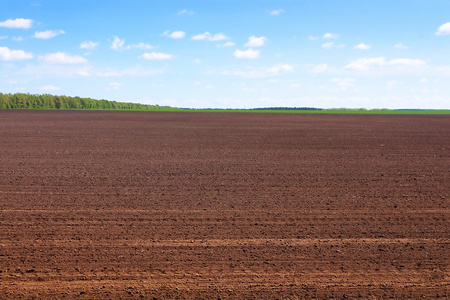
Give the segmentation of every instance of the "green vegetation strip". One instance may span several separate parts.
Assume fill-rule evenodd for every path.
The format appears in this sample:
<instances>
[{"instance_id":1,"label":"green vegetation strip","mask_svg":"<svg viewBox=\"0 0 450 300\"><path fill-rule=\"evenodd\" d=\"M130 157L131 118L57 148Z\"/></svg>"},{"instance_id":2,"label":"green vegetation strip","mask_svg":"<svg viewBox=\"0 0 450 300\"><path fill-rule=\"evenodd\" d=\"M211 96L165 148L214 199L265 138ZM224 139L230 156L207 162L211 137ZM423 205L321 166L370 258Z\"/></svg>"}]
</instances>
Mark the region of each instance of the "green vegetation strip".
<instances>
[{"instance_id":1,"label":"green vegetation strip","mask_svg":"<svg viewBox=\"0 0 450 300\"><path fill-rule=\"evenodd\" d=\"M180 112L228 112L251 113L297 113L342 114L446 114L450 114L450 110L446 109L438 110L412 110L406 109L402 110L380 109L365 109L361 108L357 109L343 108L330 109L308 108L292 108L280 107L268 108L246 109L200 109L178 108L167 106L151 105L103 100L97 100L89 98L85 98L65 96L59 96L47 94L42 95L25 93L7 94L0 93L0 109L45 109L50 110L54 109L59 110L107 110L130 111L157 111Z\"/></svg>"}]
</instances>

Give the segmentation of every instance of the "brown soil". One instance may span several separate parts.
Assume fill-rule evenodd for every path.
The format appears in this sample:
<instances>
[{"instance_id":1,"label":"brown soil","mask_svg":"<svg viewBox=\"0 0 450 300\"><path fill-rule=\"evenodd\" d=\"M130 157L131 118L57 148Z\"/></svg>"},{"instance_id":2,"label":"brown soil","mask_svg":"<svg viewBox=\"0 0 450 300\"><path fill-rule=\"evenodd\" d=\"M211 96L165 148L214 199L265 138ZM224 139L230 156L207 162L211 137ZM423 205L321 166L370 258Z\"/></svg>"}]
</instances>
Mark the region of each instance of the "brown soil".
<instances>
[{"instance_id":1,"label":"brown soil","mask_svg":"<svg viewBox=\"0 0 450 300\"><path fill-rule=\"evenodd\" d=\"M450 298L450 186L450 116L272 114L106 112L52 111L0 111L0 299L62 298L93 299L239 298L252 299L351 298Z\"/></svg>"}]
</instances>

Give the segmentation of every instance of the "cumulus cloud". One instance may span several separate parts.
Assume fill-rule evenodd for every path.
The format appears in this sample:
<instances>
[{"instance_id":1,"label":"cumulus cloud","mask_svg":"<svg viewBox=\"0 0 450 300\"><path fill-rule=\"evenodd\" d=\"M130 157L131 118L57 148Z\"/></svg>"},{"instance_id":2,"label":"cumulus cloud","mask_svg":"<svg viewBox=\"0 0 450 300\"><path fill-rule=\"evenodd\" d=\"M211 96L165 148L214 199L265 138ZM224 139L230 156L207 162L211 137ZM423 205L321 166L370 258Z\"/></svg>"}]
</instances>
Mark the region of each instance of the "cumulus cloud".
<instances>
[{"instance_id":1,"label":"cumulus cloud","mask_svg":"<svg viewBox=\"0 0 450 300\"><path fill-rule=\"evenodd\" d=\"M275 9L277 10L273 10L268 13L273 16L278 16L284 13L285 11L282 9Z\"/></svg>"},{"instance_id":2,"label":"cumulus cloud","mask_svg":"<svg viewBox=\"0 0 450 300\"><path fill-rule=\"evenodd\" d=\"M12 50L7 47L0 47L0 60L7 61L16 61L29 59L33 58L33 55L22 50Z\"/></svg>"},{"instance_id":3,"label":"cumulus cloud","mask_svg":"<svg viewBox=\"0 0 450 300\"><path fill-rule=\"evenodd\" d=\"M82 49L91 50L92 50L98 47L99 46L99 42L88 41L84 41L86 42L81 43L79 47Z\"/></svg>"},{"instance_id":4,"label":"cumulus cloud","mask_svg":"<svg viewBox=\"0 0 450 300\"><path fill-rule=\"evenodd\" d=\"M243 51L239 50L237 50L233 53L236 58L243 59L255 59L260 57L260 51L258 50L254 50L251 48L248 49Z\"/></svg>"},{"instance_id":5,"label":"cumulus cloud","mask_svg":"<svg viewBox=\"0 0 450 300\"><path fill-rule=\"evenodd\" d=\"M151 60L168 60L173 58L173 55L165 53L152 52L150 53L145 53L141 56L139 57L140 59Z\"/></svg>"},{"instance_id":6,"label":"cumulus cloud","mask_svg":"<svg viewBox=\"0 0 450 300\"><path fill-rule=\"evenodd\" d=\"M418 59L406 59L404 58L388 60L384 57L379 57L375 58L361 58L351 62L344 68L347 69L359 71L369 70L373 67L394 66L412 67L417 68L425 65L426 63L425 61Z\"/></svg>"},{"instance_id":7,"label":"cumulus cloud","mask_svg":"<svg viewBox=\"0 0 450 300\"><path fill-rule=\"evenodd\" d=\"M436 31L436 35L450 35L450 22L444 24L439 27L437 33Z\"/></svg>"},{"instance_id":8,"label":"cumulus cloud","mask_svg":"<svg viewBox=\"0 0 450 300\"><path fill-rule=\"evenodd\" d=\"M70 55L64 52L58 52L56 53L48 54L39 57L40 60L46 63L53 64L82 64L87 63L87 59L83 57L75 55Z\"/></svg>"},{"instance_id":9,"label":"cumulus cloud","mask_svg":"<svg viewBox=\"0 0 450 300\"><path fill-rule=\"evenodd\" d=\"M264 44L267 40L267 38L263 36L260 37L250 36L248 42L243 46L248 47L260 47L264 45Z\"/></svg>"},{"instance_id":10,"label":"cumulus cloud","mask_svg":"<svg viewBox=\"0 0 450 300\"><path fill-rule=\"evenodd\" d=\"M16 18L18 19L9 19L0 23L0 27L13 28L28 29L32 27L32 25L33 21L30 19Z\"/></svg>"},{"instance_id":11,"label":"cumulus cloud","mask_svg":"<svg viewBox=\"0 0 450 300\"><path fill-rule=\"evenodd\" d=\"M116 36L115 35L113 41L111 45L111 49L118 51L119 51L124 48L123 47L125 42L125 40L123 40Z\"/></svg>"},{"instance_id":12,"label":"cumulus cloud","mask_svg":"<svg viewBox=\"0 0 450 300\"><path fill-rule=\"evenodd\" d=\"M165 33L164 31L164 35L174 39L180 39L185 37L186 35L187 34L183 31L173 31L171 34L170 31L166 31Z\"/></svg>"},{"instance_id":13,"label":"cumulus cloud","mask_svg":"<svg viewBox=\"0 0 450 300\"><path fill-rule=\"evenodd\" d=\"M326 32L323 36L324 39L337 39L341 36L339 34L327 33Z\"/></svg>"},{"instance_id":14,"label":"cumulus cloud","mask_svg":"<svg viewBox=\"0 0 450 300\"><path fill-rule=\"evenodd\" d=\"M7 36L0 36L0 40L6 39L9 37Z\"/></svg>"},{"instance_id":15,"label":"cumulus cloud","mask_svg":"<svg viewBox=\"0 0 450 300\"><path fill-rule=\"evenodd\" d=\"M49 39L61 34L62 34L66 33L62 30L57 31L49 30L45 30L47 31L35 32L35 33L33 37L39 39Z\"/></svg>"},{"instance_id":16,"label":"cumulus cloud","mask_svg":"<svg viewBox=\"0 0 450 300\"><path fill-rule=\"evenodd\" d=\"M192 37L192 40L200 40L215 41L219 41L229 39L229 37L228 37L222 33L218 33L213 35L211 33L207 32L204 32L206 33L196 35Z\"/></svg>"},{"instance_id":17,"label":"cumulus cloud","mask_svg":"<svg viewBox=\"0 0 450 300\"><path fill-rule=\"evenodd\" d=\"M353 48L355 49L362 50L367 50L371 48L371 46L367 44L361 43L357 45Z\"/></svg>"}]
</instances>

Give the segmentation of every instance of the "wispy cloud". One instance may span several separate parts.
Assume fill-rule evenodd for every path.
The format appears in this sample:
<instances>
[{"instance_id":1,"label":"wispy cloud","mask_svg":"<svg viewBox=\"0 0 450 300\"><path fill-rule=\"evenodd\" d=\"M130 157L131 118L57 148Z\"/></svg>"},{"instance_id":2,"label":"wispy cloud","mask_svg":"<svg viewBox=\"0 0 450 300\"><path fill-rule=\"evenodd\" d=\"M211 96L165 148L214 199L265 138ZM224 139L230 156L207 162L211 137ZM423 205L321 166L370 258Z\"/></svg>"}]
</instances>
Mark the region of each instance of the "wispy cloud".
<instances>
[{"instance_id":1,"label":"wispy cloud","mask_svg":"<svg viewBox=\"0 0 450 300\"><path fill-rule=\"evenodd\" d=\"M114 38L110 48L116 51L128 50L133 49L146 49L144 50L152 49L155 47L154 46L142 42L135 44L125 46L125 40L120 38L116 36L114 36Z\"/></svg>"},{"instance_id":2,"label":"wispy cloud","mask_svg":"<svg viewBox=\"0 0 450 300\"><path fill-rule=\"evenodd\" d=\"M43 56L39 56L39 60L49 64L83 64L87 63L87 59L83 57L75 55L70 55L64 52L56 52L58 53L47 54Z\"/></svg>"},{"instance_id":3,"label":"wispy cloud","mask_svg":"<svg viewBox=\"0 0 450 300\"><path fill-rule=\"evenodd\" d=\"M27 29L31 28L32 26L33 20L29 19L18 18L16 19L9 19L0 23L0 27L12 28Z\"/></svg>"},{"instance_id":4,"label":"wispy cloud","mask_svg":"<svg viewBox=\"0 0 450 300\"><path fill-rule=\"evenodd\" d=\"M61 34L65 34L66 33L62 30L55 31L51 30L45 30L47 31L35 32L35 34L33 36L34 38L39 39L49 39L57 36Z\"/></svg>"},{"instance_id":5,"label":"wispy cloud","mask_svg":"<svg viewBox=\"0 0 450 300\"><path fill-rule=\"evenodd\" d=\"M7 61L16 61L29 59L33 58L33 55L22 50L12 50L7 47L0 47L0 60Z\"/></svg>"},{"instance_id":6,"label":"wispy cloud","mask_svg":"<svg viewBox=\"0 0 450 300\"><path fill-rule=\"evenodd\" d=\"M333 42L327 42L322 44L322 48L326 49L337 48L337 49L344 48L345 46L345 44L336 44Z\"/></svg>"},{"instance_id":7,"label":"wispy cloud","mask_svg":"<svg viewBox=\"0 0 450 300\"><path fill-rule=\"evenodd\" d=\"M401 43L398 43L394 45L394 48L397 49L405 49L409 48Z\"/></svg>"},{"instance_id":8,"label":"wispy cloud","mask_svg":"<svg viewBox=\"0 0 450 300\"><path fill-rule=\"evenodd\" d=\"M139 56L140 59L149 60L167 60L175 58L173 56L173 55L165 53L156 52L153 52L149 53L145 53L141 56Z\"/></svg>"},{"instance_id":9,"label":"wispy cloud","mask_svg":"<svg viewBox=\"0 0 450 300\"><path fill-rule=\"evenodd\" d=\"M84 41L86 42L81 43L79 47L80 47L80 49L92 50L98 47L100 43L98 42L88 41Z\"/></svg>"},{"instance_id":10,"label":"wispy cloud","mask_svg":"<svg viewBox=\"0 0 450 300\"><path fill-rule=\"evenodd\" d=\"M292 65L288 64L280 64L276 65L267 69L267 71L269 74L278 75L285 73L291 72L295 69L294 68Z\"/></svg>"},{"instance_id":11,"label":"wispy cloud","mask_svg":"<svg viewBox=\"0 0 450 300\"><path fill-rule=\"evenodd\" d=\"M384 57L378 57L376 58L361 58L351 62L344 68L346 69L360 71L368 70L374 67L394 66L409 67L418 68L426 65L426 62L424 60L416 59L411 59L403 58L388 60Z\"/></svg>"},{"instance_id":12,"label":"wispy cloud","mask_svg":"<svg viewBox=\"0 0 450 300\"><path fill-rule=\"evenodd\" d=\"M353 86L356 80L352 78L334 78L330 80L332 81L331 82L335 83L339 88L342 91L346 91L351 87Z\"/></svg>"},{"instance_id":13,"label":"wispy cloud","mask_svg":"<svg viewBox=\"0 0 450 300\"><path fill-rule=\"evenodd\" d=\"M218 45L218 47L223 48L227 47L231 47L235 46L235 43L230 41L227 42L223 44Z\"/></svg>"},{"instance_id":14,"label":"wispy cloud","mask_svg":"<svg viewBox=\"0 0 450 300\"><path fill-rule=\"evenodd\" d=\"M323 36L324 39L337 39L341 36L339 34L329 33L325 33Z\"/></svg>"},{"instance_id":15,"label":"wispy cloud","mask_svg":"<svg viewBox=\"0 0 450 300\"><path fill-rule=\"evenodd\" d=\"M44 91L56 91L60 89L59 87L51 85L47 85L39 87L39 90Z\"/></svg>"},{"instance_id":16,"label":"wispy cloud","mask_svg":"<svg viewBox=\"0 0 450 300\"><path fill-rule=\"evenodd\" d=\"M180 11L176 14L181 15L194 15L194 12L190 10L184 9Z\"/></svg>"},{"instance_id":17,"label":"wispy cloud","mask_svg":"<svg viewBox=\"0 0 450 300\"><path fill-rule=\"evenodd\" d=\"M115 90L119 90L122 85L122 83L116 82L110 82L109 85L109 87Z\"/></svg>"},{"instance_id":18,"label":"wispy cloud","mask_svg":"<svg viewBox=\"0 0 450 300\"><path fill-rule=\"evenodd\" d=\"M260 57L260 51L258 50L254 50L251 48L248 49L243 51L241 50L237 50L233 53L236 58L243 59L255 59Z\"/></svg>"},{"instance_id":19,"label":"wispy cloud","mask_svg":"<svg viewBox=\"0 0 450 300\"><path fill-rule=\"evenodd\" d=\"M354 47L354 49L363 50L368 50L372 47L370 45L362 43L359 44Z\"/></svg>"},{"instance_id":20,"label":"wispy cloud","mask_svg":"<svg viewBox=\"0 0 450 300\"><path fill-rule=\"evenodd\" d=\"M330 66L326 64L321 64L311 67L310 68L310 72L316 74L322 73L330 69Z\"/></svg>"},{"instance_id":21,"label":"wispy cloud","mask_svg":"<svg viewBox=\"0 0 450 300\"><path fill-rule=\"evenodd\" d=\"M260 47L264 45L267 40L267 38L263 36L260 37L250 36L248 42L243 46L248 47Z\"/></svg>"},{"instance_id":22,"label":"wispy cloud","mask_svg":"<svg viewBox=\"0 0 450 300\"><path fill-rule=\"evenodd\" d=\"M218 41L230 39L228 37L222 33L212 34L208 32L204 32L206 33L196 35L192 37L192 40L201 40L214 41Z\"/></svg>"},{"instance_id":23,"label":"wispy cloud","mask_svg":"<svg viewBox=\"0 0 450 300\"><path fill-rule=\"evenodd\" d=\"M286 12L282 9L275 9L277 10L272 10L268 13L272 16L278 16Z\"/></svg>"}]
</instances>

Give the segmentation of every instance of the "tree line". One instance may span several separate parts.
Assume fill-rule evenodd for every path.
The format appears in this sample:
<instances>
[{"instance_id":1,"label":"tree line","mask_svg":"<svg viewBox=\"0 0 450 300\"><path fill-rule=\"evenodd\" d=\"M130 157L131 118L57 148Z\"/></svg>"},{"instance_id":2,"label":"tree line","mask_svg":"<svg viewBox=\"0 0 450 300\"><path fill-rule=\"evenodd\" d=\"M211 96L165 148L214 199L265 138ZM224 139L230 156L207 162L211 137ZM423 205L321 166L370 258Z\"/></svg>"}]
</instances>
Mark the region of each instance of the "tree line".
<instances>
[{"instance_id":1,"label":"tree line","mask_svg":"<svg viewBox=\"0 0 450 300\"><path fill-rule=\"evenodd\" d=\"M113 109L122 110L152 110L165 108L158 105L147 105L134 103L110 101L102 99L103 100L98 100L87 98L64 96L59 96L47 94L34 94L24 93L6 94L0 93L0 109L84 109L115 110Z\"/></svg>"}]
</instances>

